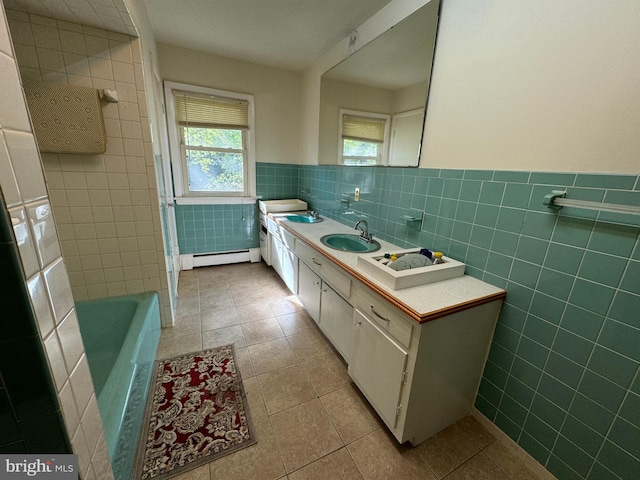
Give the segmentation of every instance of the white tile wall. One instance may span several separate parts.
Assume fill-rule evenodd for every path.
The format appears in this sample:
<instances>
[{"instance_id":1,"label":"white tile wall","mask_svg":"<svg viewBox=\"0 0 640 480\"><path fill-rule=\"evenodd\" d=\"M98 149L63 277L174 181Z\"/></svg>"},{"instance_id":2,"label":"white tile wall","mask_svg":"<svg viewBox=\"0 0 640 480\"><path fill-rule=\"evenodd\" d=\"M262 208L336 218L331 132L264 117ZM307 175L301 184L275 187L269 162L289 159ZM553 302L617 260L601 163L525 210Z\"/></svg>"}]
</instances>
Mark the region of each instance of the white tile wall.
<instances>
[{"instance_id":1,"label":"white tile wall","mask_svg":"<svg viewBox=\"0 0 640 480\"><path fill-rule=\"evenodd\" d=\"M159 292L163 325L171 324L171 319L153 157L138 39L119 33L25 14L10 10L9 23L23 78L29 78L102 88L117 89L120 102L104 104L103 112L107 137L107 149L104 155L42 154L50 199L75 301L154 290ZM42 189L33 188L28 192L31 197L42 193ZM5 139L10 149L15 140ZM23 172L15 171L19 182Z\"/></svg>"},{"instance_id":2,"label":"white tile wall","mask_svg":"<svg viewBox=\"0 0 640 480\"><path fill-rule=\"evenodd\" d=\"M62 412L74 452L78 454L83 478L114 479L112 473L100 417L96 407L95 396L78 328L69 281L60 251L59 239L53 221L40 158L30 126L25 102L21 91L17 65L11 44L4 9L0 8L0 128L0 191L9 207L25 274L25 278L40 333L62 408ZM24 25L16 35L23 43L16 50L22 51L33 64L36 41L51 40L52 30L38 27L51 27L51 22L38 17L32 24L26 22L29 17L14 11L13 17ZM53 184L63 185L62 178L51 178ZM37 24L35 36L31 28Z\"/></svg>"}]
</instances>

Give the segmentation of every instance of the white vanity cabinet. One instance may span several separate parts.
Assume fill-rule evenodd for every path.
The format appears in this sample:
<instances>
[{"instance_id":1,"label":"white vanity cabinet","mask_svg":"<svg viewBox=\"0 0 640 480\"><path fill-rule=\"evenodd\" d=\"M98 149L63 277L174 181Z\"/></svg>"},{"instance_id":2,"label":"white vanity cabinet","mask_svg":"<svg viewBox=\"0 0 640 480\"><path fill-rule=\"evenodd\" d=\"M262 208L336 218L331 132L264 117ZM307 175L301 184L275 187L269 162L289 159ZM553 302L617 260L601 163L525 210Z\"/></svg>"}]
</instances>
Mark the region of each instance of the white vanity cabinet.
<instances>
[{"instance_id":1,"label":"white vanity cabinet","mask_svg":"<svg viewBox=\"0 0 640 480\"><path fill-rule=\"evenodd\" d=\"M326 282L308 266L300 260L298 275L298 292L297 296L307 311L347 362L349 361L351 346L353 307L345 300Z\"/></svg>"},{"instance_id":2,"label":"white vanity cabinet","mask_svg":"<svg viewBox=\"0 0 640 480\"><path fill-rule=\"evenodd\" d=\"M321 302L321 319L320 326L325 334L347 362L349 362L351 357L352 339L352 331L353 307L337 293L327 284L323 283L322 287Z\"/></svg>"},{"instance_id":3,"label":"white vanity cabinet","mask_svg":"<svg viewBox=\"0 0 640 480\"><path fill-rule=\"evenodd\" d=\"M470 413L476 396L504 294L503 290L467 276L440 281L391 293L357 268L357 255L326 252L320 245L319 237L339 227L328 220L318 226L288 225L286 229L278 225L280 246L275 248L278 260L272 258L273 265L287 283L285 261L294 264L298 298L348 364L348 373L398 441L417 445Z\"/></svg>"},{"instance_id":4,"label":"white vanity cabinet","mask_svg":"<svg viewBox=\"0 0 640 480\"><path fill-rule=\"evenodd\" d=\"M456 311L431 321L418 324L393 305L361 284L358 288L353 330L352 354L348 373L400 443L409 442L415 446L470 413L474 402L502 301L497 300L460 311Z\"/></svg>"},{"instance_id":5,"label":"white vanity cabinet","mask_svg":"<svg viewBox=\"0 0 640 480\"><path fill-rule=\"evenodd\" d=\"M320 277L315 273L303 262L299 262L298 277L298 291L297 295L299 300L316 323L320 324L320 317L321 293L322 281Z\"/></svg>"},{"instance_id":6,"label":"white vanity cabinet","mask_svg":"<svg viewBox=\"0 0 640 480\"><path fill-rule=\"evenodd\" d=\"M348 369L348 373L387 425L392 429L396 426L399 414L401 413L400 398L406 375L406 368L408 356L407 351L360 311L356 309L354 316L354 326L352 336L352 354Z\"/></svg>"},{"instance_id":7,"label":"white vanity cabinet","mask_svg":"<svg viewBox=\"0 0 640 480\"><path fill-rule=\"evenodd\" d=\"M269 218L268 221L268 230L271 237L270 246L271 244L271 254L270 252L271 265L285 283L291 292L297 294L298 274L298 259L294 252L295 237L280 227L276 222Z\"/></svg>"}]
</instances>

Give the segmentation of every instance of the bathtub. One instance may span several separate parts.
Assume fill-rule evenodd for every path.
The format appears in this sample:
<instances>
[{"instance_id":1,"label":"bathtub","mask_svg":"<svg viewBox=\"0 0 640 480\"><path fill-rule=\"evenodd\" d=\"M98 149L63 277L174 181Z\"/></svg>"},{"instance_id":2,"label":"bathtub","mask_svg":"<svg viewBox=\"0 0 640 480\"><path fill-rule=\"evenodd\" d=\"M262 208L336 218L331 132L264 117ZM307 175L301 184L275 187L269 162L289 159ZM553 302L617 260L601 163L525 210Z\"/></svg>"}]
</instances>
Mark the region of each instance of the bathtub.
<instances>
[{"instance_id":1,"label":"bathtub","mask_svg":"<svg viewBox=\"0 0 640 480\"><path fill-rule=\"evenodd\" d=\"M76 307L80 329L93 381L113 470L116 480L126 480L130 478L141 428L152 371L160 335L160 321L158 295L154 292L116 297L76 303Z\"/></svg>"}]
</instances>

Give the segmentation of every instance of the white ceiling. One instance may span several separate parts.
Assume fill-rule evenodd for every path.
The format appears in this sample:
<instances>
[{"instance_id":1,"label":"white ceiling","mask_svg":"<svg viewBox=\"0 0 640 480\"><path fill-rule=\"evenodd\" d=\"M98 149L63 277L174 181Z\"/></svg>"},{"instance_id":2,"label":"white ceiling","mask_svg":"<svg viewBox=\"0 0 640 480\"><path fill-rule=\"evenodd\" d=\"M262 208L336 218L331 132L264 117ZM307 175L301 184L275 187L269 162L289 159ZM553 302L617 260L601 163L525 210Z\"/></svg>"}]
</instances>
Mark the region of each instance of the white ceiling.
<instances>
[{"instance_id":1,"label":"white ceiling","mask_svg":"<svg viewBox=\"0 0 640 480\"><path fill-rule=\"evenodd\" d=\"M123 0L3 0L5 8L18 10L33 14L104 29L121 33L137 36L137 31Z\"/></svg>"},{"instance_id":2,"label":"white ceiling","mask_svg":"<svg viewBox=\"0 0 640 480\"><path fill-rule=\"evenodd\" d=\"M145 0L156 41L248 61L293 70L301 71L389 2L389 0L164 0Z\"/></svg>"},{"instance_id":3,"label":"white ceiling","mask_svg":"<svg viewBox=\"0 0 640 480\"><path fill-rule=\"evenodd\" d=\"M138 34L125 5L126 2L145 2L155 38L159 42L253 62L298 71L303 70L357 27L387 4L389 0L131 0L3 0L5 7L43 16L134 35Z\"/></svg>"}]
</instances>

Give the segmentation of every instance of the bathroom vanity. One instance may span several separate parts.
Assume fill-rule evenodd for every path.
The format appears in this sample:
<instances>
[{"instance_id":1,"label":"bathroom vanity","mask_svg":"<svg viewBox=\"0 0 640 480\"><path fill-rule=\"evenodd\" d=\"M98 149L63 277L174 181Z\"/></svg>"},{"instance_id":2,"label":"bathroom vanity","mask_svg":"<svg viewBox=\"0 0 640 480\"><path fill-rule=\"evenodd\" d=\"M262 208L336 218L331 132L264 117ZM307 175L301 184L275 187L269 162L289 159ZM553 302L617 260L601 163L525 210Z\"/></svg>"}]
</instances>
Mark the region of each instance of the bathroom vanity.
<instances>
[{"instance_id":1,"label":"bathroom vanity","mask_svg":"<svg viewBox=\"0 0 640 480\"><path fill-rule=\"evenodd\" d=\"M416 286L394 290L374 277L368 269L363 269L361 256L378 256L382 253L400 251L398 247L380 240L381 248L378 252L365 254L335 250L323 244L319 239L329 233L354 233L353 229L328 219L321 223L307 224L290 222L283 217L269 215L269 231L280 248L277 271L347 363L349 375L399 442L417 445L471 412L505 291L466 275Z\"/></svg>"}]
</instances>

